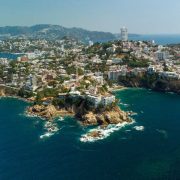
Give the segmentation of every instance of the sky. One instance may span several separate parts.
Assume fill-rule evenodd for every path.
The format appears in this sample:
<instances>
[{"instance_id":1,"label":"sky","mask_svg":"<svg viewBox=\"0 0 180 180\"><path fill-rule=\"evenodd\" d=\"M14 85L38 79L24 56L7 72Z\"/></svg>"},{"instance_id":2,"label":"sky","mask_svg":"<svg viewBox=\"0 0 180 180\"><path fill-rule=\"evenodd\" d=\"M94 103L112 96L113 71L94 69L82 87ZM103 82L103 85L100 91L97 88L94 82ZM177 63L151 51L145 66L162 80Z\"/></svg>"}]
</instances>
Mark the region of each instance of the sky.
<instances>
[{"instance_id":1,"label":"sky","mask_svg":"<svg viewBox=\"0 0 180 180\"><path fill-rule=\"evenodd\" d=\"M12 26L16 25L25 26L29 26L37 24L52 24L61 25L67 27L80 27L89 30L105 31L106 32L119 33L121 27L126 26L130 33L145 34L180 34L180 25L179 21L180 15L180 0L0 0L0 26Z\"/></svg>"}]
</instances>

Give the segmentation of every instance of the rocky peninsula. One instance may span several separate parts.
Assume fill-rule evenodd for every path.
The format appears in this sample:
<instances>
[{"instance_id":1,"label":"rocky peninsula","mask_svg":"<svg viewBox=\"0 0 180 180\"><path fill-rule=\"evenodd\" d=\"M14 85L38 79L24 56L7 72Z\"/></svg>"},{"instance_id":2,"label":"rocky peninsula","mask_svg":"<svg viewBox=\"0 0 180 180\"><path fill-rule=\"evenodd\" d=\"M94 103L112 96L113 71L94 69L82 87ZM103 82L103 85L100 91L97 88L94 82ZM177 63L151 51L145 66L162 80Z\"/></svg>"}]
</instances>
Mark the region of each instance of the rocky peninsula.
<instances>
[{"instance_id":1,"label":"rocky peninsula","mask_svg":"<svg viewBox=\"0 0 180 180\"><path fill-rule=\"evenodd\" d=\"M113 103L103 107L101 103L98 107L91 106L93 105L87 100L86 96L76 96L76 97L66 94L63 100L58 97L46 98L42 99L39 101L34 97L23 97L23 99L31 103L29 107L27 108L26 113L31 116L36 116L41 118L47 122L51 122L53 123L56 118L61 117L68 116L72 116L80 125L85 127L92 126L98 127L101 131L111 125L119 125L124 123L128 124L132 122L131 118L129 116L130 114L121 110L117 103ZM4 86L0 88L0 96L5 97L14 97L22 99L19 95L20 90ZM86 138L99 138L103 137L102 132L96 130L88 134Z\"/></svg>"},{"instance_id":2,"label":"rocky peninsula","mask_svg":"<svg viewBox=\"0 0 180 180\"><path fill-rule=\"evenodd\" d=\"M32 106L27 109L27 113L33 116L37 116L42 118L48 122L53 122L54 119L60 116L71 116L75 117L75 118L79 124L85 127L92 126L98 128L91 131L84 135L81 139L82 141L87 142L95 140L102 139L106 137L106 134L104 133L108 128L111 125L118 127L118 128L127 124L128 124L132 123L132 119L129 117L130 113L129 112L125 112L123 111L117 106L112 107L112 109L101 109L101 111L97 111L97 110L93 111L89 111L85 110L84 106L79 106L77 107L76 108L74 104L73 107L69 108L65 107L60 109L58 107L58 109L53 105L43 106L45 105L36 105Z\"/></svg>"},{"instance_id":3,"label":"rocky peninsula","mask_svg":"<svg viewBox=\"0 0 180 180\"><path fill-rule=\"evenodd\" d=\"M37 116L47 121L54 121L52 120L59 116L70 116L68 115L72 116L74 114L71 112L66 111L68 110L63 109L57 110L54 105L47 105L49 106L41 105L34 105L27 108L27 113L32 116Z\"/></svg>"},{"instance_id":4,"label":"rocky peninsula","mask_svg":"<svg viewBox=\"0 0 180 180\"><path fill-rule=\"evenodd\" d=\"M53 105L47 105L49 106L41 105L34 105L27 108L27 112L29 115L41 117L47 121L54 121L52 120L59 116L74 116L81 125L86 126L100 126L104 127L109 125L110 124L117 124L125 122L129 123L132 121L129 117L129 113L127 112L122 111L118 106L113 107L111 110L106 110L99 112L87 111L84 113L81 112L85 110L84 109L78 110L74 108L68 108L70 109L64 108L58 109Z\"/></svg>"},{"instance_id":5,"label":"rocky peninsula","mask_svg":"<svg viewBox=\"0 0 180 180\"><path fill-rule=\"evenodd\" d=\"M103 112L96 113L90 112L82 116L81 124L86 126L87 125L95 125L106 126L110 124L117 124L121 123L126 122L130 123L131 121L131 120L128 115L129 115L128 113L123 111L117 106L110 110L106 110Z\"/></svg>"}]
</instances>

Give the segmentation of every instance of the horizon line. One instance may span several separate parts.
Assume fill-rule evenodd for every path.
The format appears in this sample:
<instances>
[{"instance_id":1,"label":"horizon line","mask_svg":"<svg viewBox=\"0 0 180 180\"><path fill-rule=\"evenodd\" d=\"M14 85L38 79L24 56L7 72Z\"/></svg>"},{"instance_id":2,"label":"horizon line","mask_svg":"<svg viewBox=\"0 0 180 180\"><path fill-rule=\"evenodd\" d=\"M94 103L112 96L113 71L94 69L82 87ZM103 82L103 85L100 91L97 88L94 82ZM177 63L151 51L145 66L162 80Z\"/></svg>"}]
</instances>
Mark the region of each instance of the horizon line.
<instances>
[{"instance_id":1,"label":"horizon line","mask_svg":"<svg viewBox=\"0 0 180 180\"><path fill-rule=\"evenodd\" d=\"M42 23L38 23L40 24L24 25L8 25L0 26L0 28L11 27L31 27L39 25L43 25L56 26L60 26L66 28L72 29L75 28L82 29L87 31L96 32L101 32L110 33L116 35L116 34L120 34L120 32L114 32L107 31L101 30L89 30L88 28L72 26L71 27L65 26L58 24ZM153 35L151 36L156 35L180 35L180 33L163 33L165 32L161 33L142 33L128 32L129 35ZM120 31L120 27L121 28L120 26L119 31ZM128 27L127 28L128 30Z\"/></svg>"}]
</instances>

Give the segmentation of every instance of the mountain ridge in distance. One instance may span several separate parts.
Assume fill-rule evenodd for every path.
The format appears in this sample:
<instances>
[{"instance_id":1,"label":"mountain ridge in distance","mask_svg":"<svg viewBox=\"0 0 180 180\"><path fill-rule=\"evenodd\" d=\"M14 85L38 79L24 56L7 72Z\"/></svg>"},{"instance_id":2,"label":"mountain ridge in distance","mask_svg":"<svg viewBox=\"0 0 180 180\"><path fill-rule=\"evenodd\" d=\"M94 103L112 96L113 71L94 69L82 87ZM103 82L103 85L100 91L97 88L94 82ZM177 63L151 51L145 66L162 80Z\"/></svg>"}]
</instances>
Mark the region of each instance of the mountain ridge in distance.
<instances>
[{"instance_id":1,"label":"mountain ridge in distance","mask_svg":"<svg viewBox=\"0 0 180 180\"><path fill-rule=\"evenodd\" d=\"M74 28L67 28L59 25L43 24L36 24L38 25L28 26L8 26L0 27L0 35L1 39L4 38L8 38L12 37L16 38L21 37L37 39L46 39L50 40L59 39L63 38L65 36L69 36L77 39L84 42L88 42L90 40L96 42L100 42L114 40L118 38L113 34L108 32L93 31L89 31L82 28L72 27Z\"/></svg>"},{"instance_id":2,"label":"mountain ridge in distance","mask_svg":"<svg viewBox=\"0 0 180 180\"><path fill-rule=\"evenodd\" d=\"M68 36L80 40L78 41L86 42L90 41L90 40L94 42L105 42L120 39L120 34L114 34L109 32L93 31L86 30L82 28L73 27L71 28L67 28L59 25L43 24L36 24L38 25L28 26L8 26L0 27L0 37L1 39L14 38L25 37L23 38L41 39L54 40L63 38L64 36Z\"/></svg>"}]
</instances>

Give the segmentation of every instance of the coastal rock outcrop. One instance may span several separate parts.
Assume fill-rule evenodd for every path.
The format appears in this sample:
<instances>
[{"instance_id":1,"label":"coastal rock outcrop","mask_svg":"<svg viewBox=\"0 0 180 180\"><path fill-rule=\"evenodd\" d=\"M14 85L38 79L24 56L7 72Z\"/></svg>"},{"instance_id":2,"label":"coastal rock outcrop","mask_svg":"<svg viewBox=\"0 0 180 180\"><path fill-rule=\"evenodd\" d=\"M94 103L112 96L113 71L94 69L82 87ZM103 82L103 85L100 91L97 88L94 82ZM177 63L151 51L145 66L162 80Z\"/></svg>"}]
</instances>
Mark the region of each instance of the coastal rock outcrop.
<instances>
[{"instance_id":1,"label":"coastal rock outcrop","mask_svg":"<svg viewBox=\"0 0 180 180\"><path fill-rule=\"evenodd\" d=\"M85 106L81 105L85 103L82 102L77 105L76 104L72 104L72 106L69 105L59 109L59 107L56 108L54 105L47 105L49 106L41 105L35 105L31 107L28 108L28 110L29 114L38 116L43 118L49 121L51 121L58 116L62 116L62 114L67 115L73 115L79 123L83 126L96 126L95 129L94 129L83 136L82 136L81 140L84 141L91 141L101 139L108 136L110 132L115 131L113 130L109 130L112 126L115 130L119 129L123 125L132 123L132 119L129 117L129 113L123 111L116 105L109 107L104 107L95 109L87 110ZM71 113L72 114L67 114L67 113Z\"/></svg>"},{"instance_id":2,"label":"coastal rock outcrop","mask_svg":"<svg viewBox=\"0 0 180 180\"><path fill-rule=\"evenodd\" d=\"M5 95L4 89L0 89L0 97L4 97Z\"/></svg>"},{"instance_id":3,"label":"coastal rock outcrop","mask_svg":"<svg viewBox=\"0 0 180 180\"><path fill-rule=\"evenodd\" d=\"M81 123L86 126L93 125L99 125L106 126L110 124L116 124L125 122L129 122L129 124L132 120L129 118L128 113L121 110L120 109L119 107L114 107L113 109L109 111L105 111L101 113L97 113L89 112L89 113L82 116L82 118Z\"/></svg>"},{"instance_id":4,"label":"coastal rock outcrop","mask_svg":"<svg viewBox=\"0 0 180 180\"><path fill-rule=\"evenodd\" d=\"M59 116L72 116L73 114L72 112L65 109L55 109L57 108L53 105L47 105L49 106L41 105L35 105L27 108L27 112L29 115L38 116L49 121L49 120L51 121L55 118Z\"/></svg>"},{"instance_id":5,"label":"coastal rock outcrop","mask_svg":"<svg viewBox=\"0 0 180 180\"><path fill-rule=\"evenodd\" d=\"M43 106L45 105L35 105L33 106L28 108L28 112L29 114L39 116L46 119L50 120L57 116L58 114L57 110L56 109L53 105Z\"/></svg>"},{"instance_id":6,"label":"coastal rock outcrop","mask_svg":"<svg viewBox=\"0 0 180 180\"><path fill-rule=\"evenodd\" d=\"M117 130L122 126L132 123L132 119L128 116L131 115L127 112L122 111L117 105L115 105L111 107L105 107L98 109L98 108L93 110L93 109L88 111L81 103L77 105L73 104L72 106L65 106L62 108L56 107L53 105L47 105L49 106L41 105L35 105L31 107L28 108L27 111L30 115L33 115L38 116L48 121L53 121L53 119L59 116L68 115L74 116L79 123L83 126L96 126L95 129L94 129L81 137L81 141L87 142L88 141L92 141L105 138L105 137L110 136L109 135L112 131ZM111 130L108 129L112 127L112 128L115 128Z\"/></svg>"},{"instance_id":7,"label":"coastal rock outcrop","mask_svg":"<svg viewBox=\"0 0 180 180\"><path fill-rule=\"evenodd\" d=\"M180 80L178 79L171 79L165 78L163 79L161 78L157 75L147 75L147 74L143 76L127 76L119 77L119 84L123 85L127 87L137 87L151 89L155 91L162 92L173 92L179 94L180 94Z\"/></svg>"},{"instance_id":8,"label":"coastal rock outcrop","mask_svg":"<svg viewBox=\"0 0 180 180\"><path fill-rule=\"evenodd\" d=\"M83 119L82 124L85 125L97 125L98 123L96 116L93 112L90 112L86 114L82 117Z\"/></svg>"}]
</instances>

